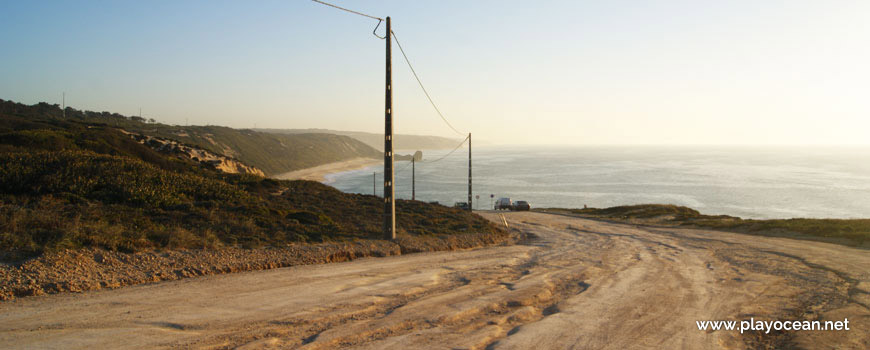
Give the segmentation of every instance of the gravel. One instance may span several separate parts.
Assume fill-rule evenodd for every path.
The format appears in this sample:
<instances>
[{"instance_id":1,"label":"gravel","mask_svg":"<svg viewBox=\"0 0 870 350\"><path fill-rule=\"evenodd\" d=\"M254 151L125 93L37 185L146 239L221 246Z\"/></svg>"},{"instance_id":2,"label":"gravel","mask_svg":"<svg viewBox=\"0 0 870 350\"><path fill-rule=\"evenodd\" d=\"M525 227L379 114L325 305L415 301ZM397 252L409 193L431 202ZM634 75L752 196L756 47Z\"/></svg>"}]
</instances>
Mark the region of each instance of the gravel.
<instances>
[{"instance_id":1,"label":"gravel","mask_svg":"<svg viewBox=\"0 0 870 350\"><path fill-rule=\"evenodd\" d=\"M53 252L15 264L0 264L0 300L10 300L21 297L70 292L76 293L107 288L111 289L138 284L175 280L207 275L270 269L297 265L316 264L347 261L364 257L381 257L420 252L466 249L494 245L513 244L518 237L496 234L463 234L437 237L408 236L400 237L392 242L384 240L361 240L350 242L290 245L285 247L248 249L236 248L171 250L128 253L91 248Z\"/></svg>"}]
</instances>

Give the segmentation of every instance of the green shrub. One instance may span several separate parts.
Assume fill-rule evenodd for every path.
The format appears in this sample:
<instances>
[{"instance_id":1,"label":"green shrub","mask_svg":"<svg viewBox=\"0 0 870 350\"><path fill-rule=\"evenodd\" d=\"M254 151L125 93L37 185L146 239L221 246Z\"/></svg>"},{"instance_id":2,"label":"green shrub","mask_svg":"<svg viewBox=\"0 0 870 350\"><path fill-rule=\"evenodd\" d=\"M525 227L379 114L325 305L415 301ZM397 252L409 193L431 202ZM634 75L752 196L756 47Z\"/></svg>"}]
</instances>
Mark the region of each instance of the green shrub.
<instances>
[{"instance_id":1,"label":"green shrub","mask_svg":"<svg viewBox=\"0 0 870 350\"><path fill-rule=\"evenodd\" d=\"M131 128L139 132L170 133L179 131L164 125L143 124L115 114L69 110L65 119L57 106L42 104L27 106L0 100L0 251L6 256L23 257L55 249L93 247L125 251L156 249L281 246L294 242L312 242L381 237L383 200L373 196L344 193L317 182L275 180L257 176L220 173L154 150L133 140L115 127ZM397 225L400 234L453 234L473 231L504 232L483 218L458 209L412 201L398 200L397 205ZM199 142L207 142L206 135L230 143L254 142L262 145L285 142L284 147L257 156L269 158L275 152L285 154L273 162L274 169L291 166L303 167L348 155L330 152L324 159L294 158L294 147L318 147L346 140L309 136L297 138L302 143L292 143L281 137L257 141L257 133L225 128L195 127L181 131L192 131ZM353 152L354 144L344 144Z\"/></svg>"}]
</instances>

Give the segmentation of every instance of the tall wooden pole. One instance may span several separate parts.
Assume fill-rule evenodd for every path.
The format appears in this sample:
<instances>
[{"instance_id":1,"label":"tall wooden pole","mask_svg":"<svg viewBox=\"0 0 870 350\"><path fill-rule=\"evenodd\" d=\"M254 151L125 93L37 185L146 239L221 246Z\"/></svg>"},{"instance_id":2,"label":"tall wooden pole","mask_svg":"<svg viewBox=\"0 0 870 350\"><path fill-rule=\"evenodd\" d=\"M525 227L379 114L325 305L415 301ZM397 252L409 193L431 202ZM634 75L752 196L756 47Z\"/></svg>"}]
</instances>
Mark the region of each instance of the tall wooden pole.
<instances>
[{"instance_id":1,"label":"tall wooden pole","mask_svg":"<svg viewBox=\"0 0 870 350\"><path fill-rule=\"evenodd\" d=\"M469 149L468 156L468 210L472 212L472 150L471 137L471 133L469 133L468 138L468 151Z\"/></svg>"},{"instance_id":2,"label":"tall wooden pole","mask_svg":"<svg viewBox=\"0 0 870 350\"><path fill-rule=\"evenodd\" d=\"M412 200L415 200L415 156L412 156Z\"/></svg>"},{"instance_id":3,"label":"tall wooden pole","mask_svg":"<svg viewBox=\"0 0 870 350\"><path fill-rule=\"evenodd\" d=\"M376 196L376 172L373 172L373 195Z\"/></svg>"},{"instance_id":4,"label":"tall wooden pole","mask_svg":"<svg viewBox=\"0 0 870 350\"><path fill-rule=\"evenodd\" d=\"M384 224L383 233L384 239L392 240L396 238L395 204L394 197L394 175L393 135L392 112L392 91L391 87L392 83L391 60L391 24L390 17L386 17L386 78L385 101L385 140L384 163Z\"/></svg>"}]
</instances>

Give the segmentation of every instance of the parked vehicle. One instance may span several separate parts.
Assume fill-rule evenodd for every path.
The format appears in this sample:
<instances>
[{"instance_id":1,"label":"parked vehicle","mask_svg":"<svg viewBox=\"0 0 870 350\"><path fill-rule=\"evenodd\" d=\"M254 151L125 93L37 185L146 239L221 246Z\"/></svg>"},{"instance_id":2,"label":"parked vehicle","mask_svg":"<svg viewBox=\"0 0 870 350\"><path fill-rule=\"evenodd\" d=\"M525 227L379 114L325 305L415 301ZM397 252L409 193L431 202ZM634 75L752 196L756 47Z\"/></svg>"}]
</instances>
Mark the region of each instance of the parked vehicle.
<instances>
[{"instance_id":1,"label":"parked vehicle","mask_svg":"<svg viewBox=\"0 0 870 350\"><path fill-rule=\"evenodd\" d=\"M454 207L462 209L467 210L469 209L468 202L456 202L454 205Z\"/></svg>"},{"instance_id":2,"label":"parked vehicle","mask_svg":"<svg viewBox=\"0 0 870 350\"><path fill-rule=\"evenodd\" d=\"M525 201L516 201L513 206L513 210L520 211L528 211L531 209L529 203Z\"/></svg>"},{"instance_id":3,"label":"parked vehicle","mask_svg":"<svg viewBox=\"0 0 870 350\"><path fill-rule=\"evenodd\" d=\"M500 198L495 202L494 209L497 210L511 210L513 206L513 204L510 198Z\"/></svg>"}]
</instances>

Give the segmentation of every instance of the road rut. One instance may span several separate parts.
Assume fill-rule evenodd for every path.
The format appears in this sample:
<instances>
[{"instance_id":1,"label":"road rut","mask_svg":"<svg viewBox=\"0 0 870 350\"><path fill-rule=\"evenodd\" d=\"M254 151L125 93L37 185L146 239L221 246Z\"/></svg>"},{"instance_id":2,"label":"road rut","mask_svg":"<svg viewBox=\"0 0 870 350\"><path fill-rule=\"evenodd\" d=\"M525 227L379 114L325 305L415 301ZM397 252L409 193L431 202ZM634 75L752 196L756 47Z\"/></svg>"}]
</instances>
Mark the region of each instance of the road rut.
<instances>
[{"instance_id":1,"label":"road rut","mask_svg":"<svg viewBox=\"0 0 870 350\"><path fill-rule=\"evenodd\" d=\"M50 348L167 348L410 349L635 349L684 348L688 349L749 348L870 348L870 251L829 244L710 231L625 225L551 214L525 212L504 214L511 228L532 235L531 239L513 246L363 259L351 262L222 275L85 293L26 298L0 304L0 347L9 349ZM695 320L740 320L752 318L768 320L850 320L851 331L808 332L778 332L698 331ZM498 213L480 213L496 223L503 223Z\"/></svg>"}]
</instances>

